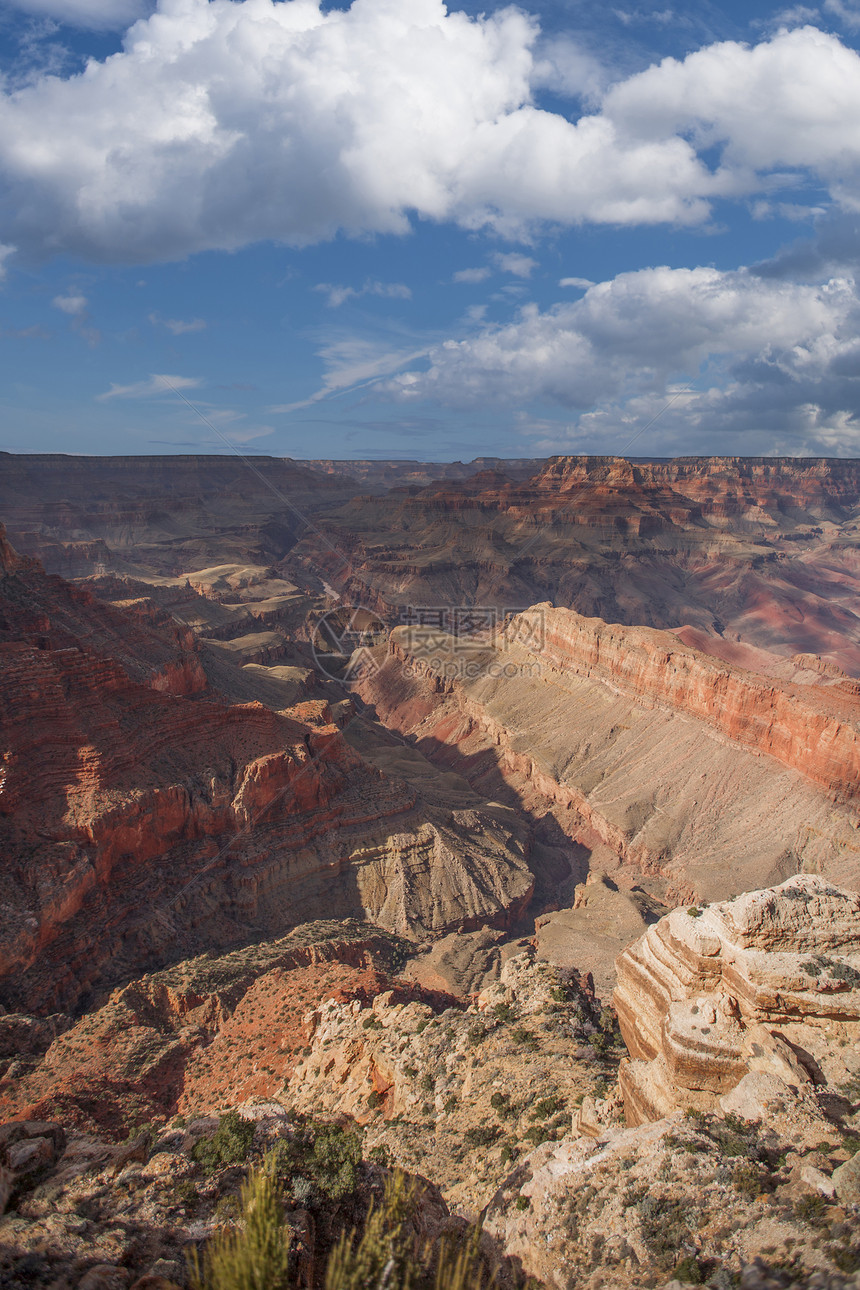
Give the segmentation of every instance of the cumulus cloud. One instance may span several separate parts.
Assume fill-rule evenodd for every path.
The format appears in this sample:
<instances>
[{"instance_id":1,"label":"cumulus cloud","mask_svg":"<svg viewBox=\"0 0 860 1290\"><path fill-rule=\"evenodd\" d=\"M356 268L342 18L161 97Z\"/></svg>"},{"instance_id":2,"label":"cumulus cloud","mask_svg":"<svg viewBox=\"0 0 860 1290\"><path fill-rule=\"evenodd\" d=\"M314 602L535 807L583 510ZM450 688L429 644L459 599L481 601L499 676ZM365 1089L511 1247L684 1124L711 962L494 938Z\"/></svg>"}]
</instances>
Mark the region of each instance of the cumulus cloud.
<instances>
[{"instance_id":1,"label":"cumulus cloud","mask_svg":"<svg viewBox=\"0 0 860 1290\"><path fill-rule=\"evenodd\" d=\"M582 289L587 289L595 285L592 280L582 277L563 277L559 282L559 286L564 287L568 287Z\"/></svg>"},{"instance_id":2,"label":"cumulus cloud","mask_svg":"<svg viewBox=\"0 0 860 1290\"><path fill-rule=\"evenodd\" d=\"M169 394L176 390L186 389L198 387L202 382L197 378L191 378L178 375L163 375L153 374L148 379L125 385L112 383L108 391L96 396L97 401L104 402L115 398L132 399L146 398L161 394Z\"/></svg>"},{"instance_id":3,"label":"cumulus cloud","mask_svg":"<svg viewBox=\"0 0 860 1290\"><path fill-rule=\"evenodd\" d=\"M86 310L88 302L86 297L80 294L71 293L67 295L59 295L53 298L52 303L56 308L70 316L81 316Z\"/></svg>"},{"instance_id":4,"label":"cumulus cloud","mask_svg":"<svg viewBox=\"0 0 860 1290\"><path fill-rule=\"evenodd\" d=\"M595 436L621 424L633 434L671 398L674 419L689 428L706 421L711 431L738 432L755 429L783 435L801 424L805 433L831 431L841 444L857 449L860 438L855 418L860 412L860 302L852 278L837 278L818 285L763 279L746 270L723 272L711 268L673 269L663 267L628 273L589 288L581 299L543 311L529 304L507 325L489 325L464 340L449 340L430 351L428 370L410 370L386 382L385 393L403 402L427 399L458 406L553 404L579 413L577 426ZM682 400L676 396L689 383L699 387Z\"/></svg>"},{"instance_id":5,"label":"cumulus cloud","mask_svg":"<svg viewBox=\"0 0 860 1290\"><path fill-rule=\"evenodd\" d=\"M336 308L350 299L355 299L368 294L391 299L411 299L412 295L411 289L404 283L388 283L370 279L366 281L362 286L357 288L326 283L315 284L314 290L326 294L328 298L327 302L330 307Z\"/></svg>"},{"instance_id":6,"label":"cumulus cloud","mask_svg":"<svg viewBox=\"0 0 860 1290\"><path fill-rule=\"evenodd\" d=\"M456 283L469 284L476 284L486 280L491 274L491 270L485 266L480 267L468 268L454 272L452 280Z\"/></svg>"},{"instance_id":7,"label":"cumulus cloud","mask_svg":"<svg viewBox=\"0 0 860 1290\"><path fill-rule=\"evenodd\" d=\"M161 260L268 239L300 246L345 233L406 232L413 215L521 237L539 223L698 224L708 221L713 199L754 193L779 181L775 172L798 169L815 174L844 204L860 203L860 138L853 124L860 109L860 57L832 36L810 28L782 32L753 48L727 41L698 51L681 62L669 59L609 89L595 110L574 120L537 106L532 93L546 81L536 21L513 7L475 18L446 10L441 0L355 0L350 9L322 11L314 0L162 0L158 11L129 29L121 52L66 79L46 76L0 99L0 169L7 191L0 236L32 254L73 253L102 261ZM722 160L714 167L709 149L717 146Z\"/></svg>"},{"instance_id":8,"label":"cumulus cloud","mask_svg":"<svg viewBox=\"0 0 860 1290\"><path fill-rule=\"evenodd\" d=\"M493 262L501 271L522 278L529 278L539 262L534 259L521 253L513 252L509 253L495 253L492 257Z\"/></svg>"}]
</instances>

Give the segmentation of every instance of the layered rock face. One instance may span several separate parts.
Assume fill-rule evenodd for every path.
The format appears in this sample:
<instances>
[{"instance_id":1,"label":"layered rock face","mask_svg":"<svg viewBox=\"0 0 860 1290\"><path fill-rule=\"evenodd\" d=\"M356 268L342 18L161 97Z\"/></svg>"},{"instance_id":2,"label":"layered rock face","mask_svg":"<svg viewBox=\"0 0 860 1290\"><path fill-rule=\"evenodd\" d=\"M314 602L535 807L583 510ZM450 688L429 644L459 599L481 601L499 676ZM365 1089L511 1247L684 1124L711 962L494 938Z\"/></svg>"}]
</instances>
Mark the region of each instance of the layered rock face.
<instances>
[{"instance_id":1,"label":"layered rock face","mask_svg":"<svg viewBox=\"0 0 860 1290\"><path fill-rule=\"evenodd\" d=\"M543 605L514 618L494 644L466 643L414 628L395 629L388 649L357 683L360 695L386 724L414 737L418 748L438 764L458 771L484 792L506 793L534 814L552 813L559 833L594 853L598 843L625 863L612 877L621 882L625 866L663 879L667 901L715 900L781 880L802 869L818 870L849 886L860 885L860 845L857 833L857 697L846 679L798 666L791 682L755 674L692 649L673 634L611 625Z\"/></svg>"},{"instance_id":2,"label":"layered rock face","mask_svg":"<svg viewBox=\"0 0 860 1290\"><path fill-rule=\"evenodd\" d=\"M540 657L561 673L570 670L636 697L640 702L666 706L680 714L704 721L734 742L772 756L840 798L853 798L860 790L860 689L835 668L829 677L825 670L814 677L826 684L775 684L744 669L717 660L664 633L642 628L626 628L555 609L547 603L519 616L508 628L507 639L541 640Z\"/></svg>"},{"instance_id":3,"label":"layered rock face","mask_svg":"<svg viewBox=\"0 0 860 1290\"><path fill-rule=\"evenodd\" d=\"M270 563L287 553L307 525L306 516L319 505L342 501L358 491L357 482L336 474L313 473L303 465L283 458L258 458L253 471L233 456L71 457L47 454L35 456L0 453L0 511L19 549L40 557L51 571L68 576L90 576L104 563L119 571L151 570L167 575L229 561Z\"/></svg>"},{"instance_id":4,"label":"layered rock face","mask_svg":"<svg viewBox=\"0 0 860 1290\"><path fill-rule=\"evenodd\" d=\"M321 913L337 916L369 914L382 924L415 934L516 918L532 890L520 829L510 816L474 801L457 811L429 805L408 784L377 771L345 742L324 701L277 713L259 703L230 705L194 693L205 682L190 635L144 606L145 625L22 560L5 541L0 549L0 723L4 735L0 773L0 836L4 874L0 996L6 1005L22 1011L70 1009L96 988L204 947L272 933Z\"/></svg>"},{"instance_id":5,"label":"layered rock face","mask_svg":"<svg viewBox=\"0 0 860 1290\"><path fill-rule=\"evenodd\" d=\"M775 1096L781 1083L798 1095L798 1087L840 1082L840 1048L860 1040L860 895L835 887L816 876L796 876L774 889L753 892L706 909L676 909L620 955L614 1004L631 1061L621 1066L620 1081L628 1124L658 1119L682 1108L742 1110L758 1097Z\"/></svg>"}]
</instances>

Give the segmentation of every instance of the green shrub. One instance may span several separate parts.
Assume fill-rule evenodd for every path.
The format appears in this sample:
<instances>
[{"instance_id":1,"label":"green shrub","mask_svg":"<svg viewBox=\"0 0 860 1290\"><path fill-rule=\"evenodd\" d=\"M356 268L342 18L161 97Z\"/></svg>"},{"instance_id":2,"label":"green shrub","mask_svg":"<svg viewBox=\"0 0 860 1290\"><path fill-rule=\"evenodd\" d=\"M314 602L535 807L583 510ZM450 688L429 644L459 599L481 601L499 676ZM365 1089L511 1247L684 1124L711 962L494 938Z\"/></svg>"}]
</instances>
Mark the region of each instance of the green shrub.
<instances>
[{"instance_id":1,"label":"green shrub","mask_svg":"<svg viewBox=\"0 0 860 1290\"><path fill-rule=\"evenodd\" d=\"M741 1195L754 1199L767 1190L766 1181L759 1167L753 1161L744 1161L736 1166L733 1175L733 1186Z\"/></svg>"},{"instance_id":2,"label":"green shrub","mask_svg":"<svg viewBox=\"0 0 860 1290\"><path fill-rule=\"evenodd\" d=\"M331 1252L326 1269L325 1290L364 1290L368 1287L387 1286L408 1290L412 1283L414 1260L413 1242L406 1225L417 1204L415 1185L398 1170L387 1182L382 1203L378 1208L371 1207L361 1236L354 1230L343 1234Z\"/></svg>"},{"instance_id":3,"label":"green shrub","mask_svg":"<svg viewBox=\"0 0 860 1290\"><path fill-rule=\"evenodd\" d=\"M192 1158L203 1166L209 1173L225 1166L243 1164L247 1159L251 1149L255 1133L255 1123L244 1118L235 1111L229 1111L220 1117L218 1126L212 1137L202 1139L195 1144L192 1150Z\"/></svg>"},{"instance_id":4,"label":"green shrub","mask_svg":"<svg viewBox=\"0 0 860 1290\"><path fill-rule=\"evenodd\" d=\"M517 1014L511 1003L503 1002L494 1006L493 1011L495 1017L500 1021L507 1024L515 1020Z\"/></svg>"},{"instance_id":5,"label":"green shrub","mask_svg":"<svg viewBox=\"0 0 860 1290\"><path fill-rule=\"evenodd\" d=\"M558 1113L564 1106L564 1099L559 1096L547 1096L536 1102L531 1111L531 1117L533 1120L550 1118Z\"/></svg>"},{"instance_id":6,"label":"green shrub","mask_svg":"<svg viewBox=\"0 0 860 1290\"><path fill-rule=\"evenodd\" d=\"M795 1215L801 1221L813 1226L825 1226L827 1203L822 1195L808 1195L799 1199L794 1206Z\"/></svg>"},{"instance_id":7,"label":"green shrub","mask_svg":"<svg viewBox=\"0 0 860 1290\"><path fill-rule=\"evenodd\" d=\"M530 1198L521 1194L517 1196L516 1203L516 1209L519 1211L524 1211L530 1207Z\"/></svg>"},{"instance_id":8,"label":"green shrub","mask_svg":"<svg viewBox=\"0 0 860 1290\"><path fill-rule=\"evenodd\" d=\"M280 1140L271 1154L274 1169L280 1181L295 1188L293 1181L297 1177L307 1180L315 1191L330 1200L337 1201L356 1189L359 1179L359 1168L362 1157L363 1136L359 1131L345 1129L337 1125L321 1122L311 1122L299 1127L294 1138Z\"/></svg>"},{"instance_id":9,"label":"green shrub","mask_svg":"<svg viewBox=\"0 0 860 1290\"><path fill-rule=\"evenodd\" d=\"M539 1046L535 1035L525 1027L521 1026L516 1026L511 1031L511 1038L528 1051L537 1051Z\"/></svg>"},{"instance_id":10,"label":"green shrub","mask_svg":"<svg viewBox=\"0 0 860 1290\"><path fill-rule=\"evenodd\" d=\"M501 1135L501 1131L496 1125L482 1125L467 1129L463 1136L464 1145L472 1148L493 1145Z\"/></svg>"},{"instance_id":11,"label":"green shrub","mask_svg":"<svg viewBox=\"0 0 860 1290\"><path fill-rule=\"evenodd\" d=\"M704 1280L702 1269L697 1258L693 1255L687 1255L676 1264L673 1273L673 1279L691 1284L700 1285Z\"/></svg>"},{"instance_id":12,"label":"green shrub","mask_svg":"<svg viewBox=\"0 0 860 1290\"><path fill-rule=\"evenodd\" d=\"M280 1188L272 1172L266 1169L253 1172L243 1185L240 1196L241 1212L241 1229L217 1231L205 1248L202 1266L196 1251L189 1258L189 1268L192 1290L288 1290L289 1235L283 1221L283 1203Z\"/></svg>"}]
</instances>

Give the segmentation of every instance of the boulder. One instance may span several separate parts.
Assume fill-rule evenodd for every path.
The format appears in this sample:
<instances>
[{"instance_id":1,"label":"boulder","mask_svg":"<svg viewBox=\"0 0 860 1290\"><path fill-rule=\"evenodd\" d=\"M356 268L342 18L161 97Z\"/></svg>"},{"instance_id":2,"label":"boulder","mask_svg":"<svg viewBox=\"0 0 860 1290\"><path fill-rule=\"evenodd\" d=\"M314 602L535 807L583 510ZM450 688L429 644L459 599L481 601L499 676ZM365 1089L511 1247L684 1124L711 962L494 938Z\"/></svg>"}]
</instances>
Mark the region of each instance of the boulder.
<instances>
[{"instance_id":1,"label":"boulder","mask_svg":"<svg viewBox=\"0 0 860 1290\"><path fill-rule=\"evenodd\" d=\"M837 1197L845 1204L860 1204L860 1152L833 1171L832 1181Z\"/></svg>"}]
</instances>

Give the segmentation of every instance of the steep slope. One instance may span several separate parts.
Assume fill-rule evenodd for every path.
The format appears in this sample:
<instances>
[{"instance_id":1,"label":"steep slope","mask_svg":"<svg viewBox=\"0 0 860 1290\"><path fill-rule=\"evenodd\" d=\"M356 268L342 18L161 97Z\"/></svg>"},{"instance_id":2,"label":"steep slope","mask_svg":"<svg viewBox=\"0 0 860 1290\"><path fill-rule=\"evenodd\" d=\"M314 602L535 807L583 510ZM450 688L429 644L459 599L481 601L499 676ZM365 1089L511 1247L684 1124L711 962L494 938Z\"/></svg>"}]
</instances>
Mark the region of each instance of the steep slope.
<instances>
[{"instance_id":1,"label":"steep slope","mask_svg":"<svg viewBox=\"0 0 860 1290\"><path fill-rule=\"evenodd\" d=\"M228 706L212 697L185 697L165 689L164 658L181 646L191 660L170 675L203 683L192 639L150 615L143 633L115 607L101 605L17 555L3 538L0 547L0 726L3 736L0 776L0 854L3 858L3 916L0 931L0 999L24 1010L69 1008L124 976L207 947L273 934L314 916L369 916L381 924L417 936L516 917L532 890L523 831L510 812L470 800L455 808L427 804L409 784L381 773L348 746L323 700L277 713L257 702ZM117 642L130 670L111 656Z\"/></svg>"},{"instance_id":2,"label":"steep slope","mask_svg":"<svg viewBox=\"0 0 860 1290\"><path fill-rule=\"evenodd\" d=\"M757 675L692 649L672 634L610 625L562 609L540 606L513 619L493 646L454 640L416 628L398 628L356 686L362 698L381 721L411 737L428 758L539 817L550 817L571 846L571 871L605 870L628 891L655 875L664 885L649 889L666 901L720 899L804 869L820 871L850 886L860 885L857 794L858 702L855 682L798 666L794 674L809 681L785 682ZM591 968L587 943L578 966Z\"/></svg>"}]
</instances>

